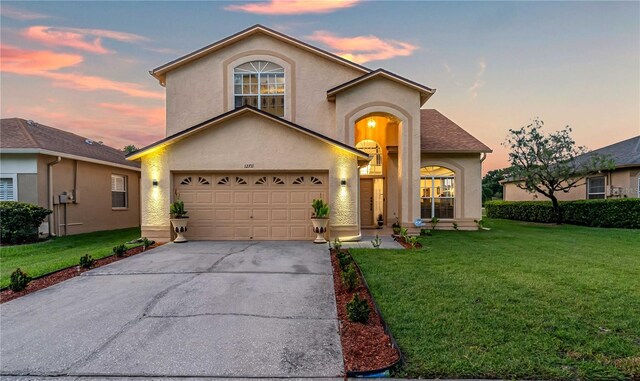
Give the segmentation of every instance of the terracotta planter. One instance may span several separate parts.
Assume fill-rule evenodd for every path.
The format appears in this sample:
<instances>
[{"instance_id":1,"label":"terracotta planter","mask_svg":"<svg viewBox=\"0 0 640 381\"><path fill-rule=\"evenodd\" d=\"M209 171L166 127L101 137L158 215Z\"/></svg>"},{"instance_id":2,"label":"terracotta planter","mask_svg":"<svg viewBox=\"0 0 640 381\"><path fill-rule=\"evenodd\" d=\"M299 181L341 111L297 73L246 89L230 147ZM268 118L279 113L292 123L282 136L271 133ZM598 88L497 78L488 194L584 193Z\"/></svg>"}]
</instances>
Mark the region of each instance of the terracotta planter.
<instances>
[{"instance_id":1,"label":"terracotta planter","mask_svg":"<svg viewBox=\"0 0 640 381\"><path fill-rule=\"evenodd\" d=\"M188 242L187 241L187 240L184 236L184 234L187 230L188 219L186 218L182 218L176 219L178 218L174 219L170 219L172 226L173 224L173 229L176 234L176 237L173 242L178 243Z\"/></svg>"},{"instance_id":2,"label":"terracotta planter","mask_svg":"<svg viewBox=\"0 0 640 381\"><path fill-rule=\"evenodd\" d=\"M315 238L314 243L325 243L327 242L325 238L324 239L324 235L327 230L327 228L329 220L328 218L313 218L311 219L313 226L313 230L317 235L316 240Z\"/></svg>"}]
</instances>

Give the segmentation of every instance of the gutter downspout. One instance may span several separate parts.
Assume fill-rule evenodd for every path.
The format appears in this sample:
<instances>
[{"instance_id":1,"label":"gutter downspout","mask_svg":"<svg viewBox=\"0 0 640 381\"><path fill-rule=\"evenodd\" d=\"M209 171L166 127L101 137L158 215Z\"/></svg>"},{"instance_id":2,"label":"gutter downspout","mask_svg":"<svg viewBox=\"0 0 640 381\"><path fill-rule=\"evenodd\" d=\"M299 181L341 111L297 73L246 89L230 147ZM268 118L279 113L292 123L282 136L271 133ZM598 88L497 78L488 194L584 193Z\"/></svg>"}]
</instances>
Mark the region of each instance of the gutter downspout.
<instances>
[{"instance_id":1,"label":"gutter downspout","mask_svg":"<svg viewBox=\"0 0 640 381\"><path fill-rule=\"evenodd\" d=\"M57 164L61 162L62 158L61 156L58 156L57 159L51 162L47 163L47 168L48 202L49 210L53 210L53 172L52 167ZM48 218L49 222L49 236L55 236L54 229L54 222L53 213L51 213Z\"/></svg>"}]
</instances>

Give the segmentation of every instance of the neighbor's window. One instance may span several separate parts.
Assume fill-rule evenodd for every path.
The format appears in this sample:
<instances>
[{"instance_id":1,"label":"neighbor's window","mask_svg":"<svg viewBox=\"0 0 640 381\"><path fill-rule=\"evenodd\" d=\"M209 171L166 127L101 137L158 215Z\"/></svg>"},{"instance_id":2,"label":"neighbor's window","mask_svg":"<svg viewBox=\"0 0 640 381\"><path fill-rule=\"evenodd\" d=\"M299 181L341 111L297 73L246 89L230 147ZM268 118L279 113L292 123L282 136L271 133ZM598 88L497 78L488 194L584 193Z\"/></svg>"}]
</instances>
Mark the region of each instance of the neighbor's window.
<instances>
[{"instance_id":1,"label":"neighbor's window","mask_svg":"<svg viewBox=\"0 0 640 381\"><path fill-rule=\"evenodd\" d=\"M371 140L364 140L356 144L356 148L368 154L373 157L373 158L366 167L360 168L360 175L382 175L382 151L379 145L375 141Z\"/></svg>"},{"instance_id":2,"label":"neighbor's window","mask_svg":"<svg viewBox=\"0 0 640 381\"><path fill-rule=\"evenodd\" d=\"M0 178L0 201L16 201L16 195L14 183L14 178L10 177L4 178Z\"/></svg>"},{"instance_id":3,"label":"neighbor's window","mask_svg":"<svg viewBox=\"0 0 640 381\"><path fill-rule=\"evenodd\" d=\"M116 175L111 175L112 195L112 208L127 208L127 177L123 175Z\"/></svg>"},{"instance_id":4,"label":"neighbor's window","mask_svg":"<svg viewBox=\"0 0 640 381\"><path fill-rule=\"evenodd\" d=\"M587 179L587 199L605 199L605 179L604 175L599 177L593 177Z\"/></svg>"},{"instance_id":5,"label":"neighbor's window","mask_svg":"<svg viewBox=\"0 0 640 381\"><path fill-rule=\"evenodd\" d=\"M454 172L447 168L438 166L428 166L421 168L421 178L420 182L421 192L421 218L426 219L430 219L434 217L441 218L454 218L455 188L455 176Z\"/></svg>"},{"instance_id":6,"label":"neighbor's window","mask_svg":"<svg viewBox=\"0 0 640 381\"><path fill-rule=\"evenodd\" d=\"M285 83L284 70L282 67L271 62L263 61L252 61L239 66L234 69L234 91L235 107L238 108L245 105L249 105L278 116L284 116L284 107Z\"/></svg>"}]
</instances>

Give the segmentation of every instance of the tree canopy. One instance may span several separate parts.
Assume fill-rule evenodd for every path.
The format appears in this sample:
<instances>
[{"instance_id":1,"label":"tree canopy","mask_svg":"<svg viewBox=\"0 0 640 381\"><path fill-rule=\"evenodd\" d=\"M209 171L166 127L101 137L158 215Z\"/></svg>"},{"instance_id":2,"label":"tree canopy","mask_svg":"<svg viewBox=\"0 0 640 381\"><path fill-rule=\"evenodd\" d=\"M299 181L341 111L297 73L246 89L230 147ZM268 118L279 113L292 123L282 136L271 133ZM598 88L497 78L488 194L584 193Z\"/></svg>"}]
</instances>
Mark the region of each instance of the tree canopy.
<instances>
[{"instance_id":1,"label":"tree canopy","mask_svg":"<svg viewBox=\"0 0 640 381\"><path fill-rule=\"evenodd\" d=\"M517 129L510 129L504 145L510 149L509 158L510 163L509 176L514 180L519 180L517 186L530 192L535 192L543 195L551 200L559 223L563 220L557 197L558 192L568 192L572 188L577 187L586 176L599 172L613 169L614 165L611 159L602 155L590 153L586 155L587 151L586 147L577 145L570 135L573 130L568 126L558 131L546 134L542 131L544 122L536 118L531 124Z\"/></svg>"},{"instance_id":2,"label":"tree canopy","mask_svg":"<svg viewBox=\"0 0 640 381\"><path fill-rule=\"evenodd\" d=\"M131 144L124 147L123 150L126 154L128 154L137 150L139 149L134 145Z\"/></svg>"}]
</instances>

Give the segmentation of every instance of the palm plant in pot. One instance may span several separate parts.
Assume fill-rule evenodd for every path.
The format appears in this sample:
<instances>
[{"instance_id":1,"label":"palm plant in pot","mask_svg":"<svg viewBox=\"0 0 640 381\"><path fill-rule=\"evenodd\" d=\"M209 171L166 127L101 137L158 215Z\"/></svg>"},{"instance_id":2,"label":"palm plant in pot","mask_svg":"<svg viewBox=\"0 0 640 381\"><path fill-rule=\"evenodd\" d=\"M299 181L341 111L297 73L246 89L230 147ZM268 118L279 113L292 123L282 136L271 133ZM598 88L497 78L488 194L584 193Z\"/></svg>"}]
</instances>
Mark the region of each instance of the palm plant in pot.
<instances>
[{"instance_id":1,"label":"palm plant in pot","mask_svg":"<svg viewBox=\"0 0 640 381\"><path fill-rule=\"evenodd\" d=\"M327 243L326 239L324 238L324 234L327 230L328 223L329 207L327 203L320 199L314 199L312 203L312 207L314 211L311 219L313 226L313 230L317 235L316 240L315 238L314 243Z\"/></svg>"},{"instance_id":2,"label":"palm plant in pot","mask_svg":"<svg viewBox=\"0 0 640 381\"><path fill-rule=\"evenodd\" d=\"M184 201L175 201L170 205L171 223L176 234L176 238L174 240L175 243L187 242L187 240L184 236L184 234L187 230L188 216L186 216L187 212L184 208Z\"/></svg>"}]
</instances>

